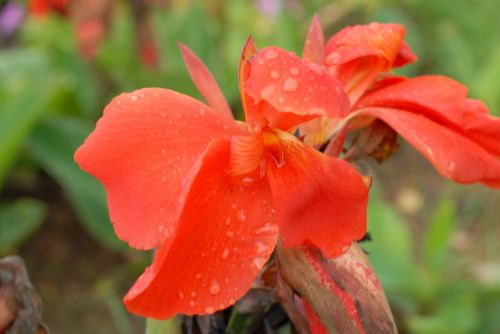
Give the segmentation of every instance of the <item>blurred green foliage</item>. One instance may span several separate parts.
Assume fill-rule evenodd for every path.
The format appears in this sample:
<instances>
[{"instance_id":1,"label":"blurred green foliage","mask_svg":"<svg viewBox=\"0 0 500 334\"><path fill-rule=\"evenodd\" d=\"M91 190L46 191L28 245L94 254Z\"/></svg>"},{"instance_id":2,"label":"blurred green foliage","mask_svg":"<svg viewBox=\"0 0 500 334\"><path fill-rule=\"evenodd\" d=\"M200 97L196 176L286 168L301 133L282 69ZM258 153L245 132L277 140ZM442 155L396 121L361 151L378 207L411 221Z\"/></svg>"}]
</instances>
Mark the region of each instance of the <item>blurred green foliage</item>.
<instances>
[{"instance_id":1,"label":"blurred green foliage","mask_svg":"<svg viewBox=\"0 0 500 334\"><path fill-rule=\"evenodd\" d=\"M268 13L257 5L266 1L208 1L171 1L168 9L155 8L152 18L153 31L160 57L158 67L153 69L140 64L134 38L134 27L129 8L121 2L114 13L110 31L94 61L84 60L78 53L71 23L65 18L54 15L41 19L27 18L10 47L0 49L0 200L0 254L15 249L40 226L47 212L47 204L43 198L13 198L7 189L15 189L18 181L45 172L60 185L88 233L115 252L126 247L115 237L107 215L104 191L98 182L80 170L73 160L73 152L90 132L106 103L118 93L148 86L167 87L200 98L185 70L176 42L181 41L196 52L213 72L235 113L241 117L237 81L237 71L240 49L250 33L259 47L274 44L300 53L306 30L314 12L319 14L328 36L346 25L378 21L404 23L408 29L407 40L422 60L400 71L407 75L430 73L449 75L468 85L473 96L485 100L493 113L500 115L500 19L500 0L458 1L437 0L433 1L411 0L267 1L278 4L279 10ZM454 202L444 198L440 201L423 234L421 247L403 218L375 194L370 205L370 230L375 241L365 246L387 292L403 331L414 333L498 333L500 329L500 285L480 284L464 270L471 263L458 262L450 253L450 237L456 228L457 214Z\"/></svg>"}]
</instances>

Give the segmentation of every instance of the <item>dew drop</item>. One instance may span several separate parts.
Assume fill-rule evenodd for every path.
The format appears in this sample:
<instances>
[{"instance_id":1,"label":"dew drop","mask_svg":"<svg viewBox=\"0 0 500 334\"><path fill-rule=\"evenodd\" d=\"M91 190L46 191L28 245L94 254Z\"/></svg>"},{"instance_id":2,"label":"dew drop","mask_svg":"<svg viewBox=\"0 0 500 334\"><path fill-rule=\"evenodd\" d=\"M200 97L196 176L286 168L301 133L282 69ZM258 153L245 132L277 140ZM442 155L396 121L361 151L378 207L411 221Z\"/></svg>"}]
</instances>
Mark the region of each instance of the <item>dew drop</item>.
<instances>
[{"instance_id":1,"label":"dew drop","mask_svg":"<svg viewBox=\"0 0 500 334\"><path fill-rule=\"evenodd\" d=\"M246 212L242 209L238 211L237 215L237 219L240 221L245 221L247 217L246 216Z\"/></svg>"},{"instance_id":2,"label":"dew drop","mask_svg":"<svg viewBox=\"0 0 500 334\"><path fill-rule=\"evenodd\" d=\"M196 291L195 293L194 291L190 294L192 298L195 298L197 294L196 295Z\"/></svg>"},{"instance_id":3,"label":"dew drop","mask_svg":"<svg viewBox=\"0 0 500 334\"><path fill-rule=\"evenodd\" d=\"M204 115L206 111L204 110L206 109L200 109L199 113L200 111L200 115Z\"/></svg>"},{"instance_id":4,"label":"dew drop","mask_svg":"<svg viewBox=\"0 0 500 334\"><path fill-rule=\"evenodd\" d=\"M296 90L298 85L297 81L295 79L289 78L285 80L283 84L283 90L288 92L292 92Z\"/></svg>"},{"instance_id":5,"label":"dew drop","mask_svg":"<svg viewBox=\"0 0 500 334\"><path fill-rule=\"evenodd\" d=\"M136 101L138 99L136 95L134 93L131 97L132 102L133 101Z\"/></svg>"},{"instance_id":6,"label":"dew drop","mask_svg":"<svg viewBox=\"0 0 500 334\"><path fill-rule=\"evenodd\" d=\"M275 70L274 70L270 72L270 77L273 79L278 79L280 76L279 72Z\"/></svg>"},{"instance_id":7,"label":"dew drop","mask_svg":"<svg viewBox=\"0 0 500 334\"><path fill-rule=\"evenodd\" d=\"M211 314L215 312L215 309L212 307L206 307L205 310L206 313L210 313Z\"/></svg>"},{"instance_id":8,"label":"dew drop","mask_svg":"<svg viewBox=\"0 0 500 334\"><path fill-rule=\"evenodd\" d=\"M195 275L195 279L200 279L202 275L201 273L198 273Z\"/></svg>"},{"instance_id":9,"label":"dew drop","mask_svg":"<svg viewBox=\"0 0 500 334\"><path fill-rule=\"evenodd\" d=\"M275 86L273 85L267 85L267 86L263 88L260 92L261 96L265 98L270 98L273 94L274 96L275 90Z\"/></svg>"},{"instance_id":10,"label":"dew drop","mask_svg":"<svg viewBox=\"0 0 500 334\"><path fill-rule=\"evenodd\" d=\"M230 225L231 223L231 218L229 217L227 217L224 223L226 224L224 225Z\"/></svg>"},{"instance_id":11,"label":"dew drop","mask_svg":"<svg viewBox=\"0 0 500 334\"><path fill-rule=\"evenodd\" d=\"M220 285L218 281L214 279L210 282L209 289L210 294L215 295L219 294L220 292Z\"/></svg>"},{"instance_id":12,"label":"dew drop","mask_svg":"<svg viewBox=\"0 0 500 334\"><path fill-rule=\"evenodd\" d=\"M449 171L451 172L454 171L456 167L456 163L454 161L450 161L448 164L448 166L447 166Z\"/></svg>"},{"instance_id":13,"label":"dew drop","mask_svg":"<svg viewBox=\"0 0 500 334\"><path fill-rule=\"evenodd\" d=\"M290 73L293 75L297 75L299 74L299 70L295 67L291 67L290 69Z\"/></svg>"},{"instance_id":14,"label":"dew drop","mask_svg":"<svg viewBox=\"0 0 500 334\"><path fill-rule=\"evenodd\" d=\"M189 303L190 306L194 307L195 305L195 301L194 300L190 300Z\"/></svg>"},{"instance_id":15,"label":"dew drop","mask_svg":"<svg viewBox=\"0 0 500 334\"><path fill-rule=\"evenodd\" d=\"M221 255L221 258L225 260L226 259L229 257L230 251L228 248L224 248L224 249Z\"/></svg>"},{"instance_id":16,"label":"dew drop","mask_svg":"<svg viewBox=\"0 0 500 334\"><path fill-rule=\"evenodd\" d=\"M227 230L226 232L225 230L225 234L228 238L232 238L234 236L234 232L229 230Z\"/></svg>"},{"instance_id":17,"label":"dew drop","mask_svg":"<svg viewBox=\"0 0 500 334\"><path fill-rule=\"evenodd\" d=\"M271 49L272 50L268 50L264 55L264 59L265 58L269 60L276 59L278 57L278 53L275 51Z\"/></svg>"},{"instance_id":18,"label":"dew drop","mask_svg":"<svg viewBox=\"0 0 500 334\"><path fill-rule=\"evenodd\" d=\"M182 291L178 291L178 295L180 299L184 299L184 293Z\"/></svg>"}]
</instances>

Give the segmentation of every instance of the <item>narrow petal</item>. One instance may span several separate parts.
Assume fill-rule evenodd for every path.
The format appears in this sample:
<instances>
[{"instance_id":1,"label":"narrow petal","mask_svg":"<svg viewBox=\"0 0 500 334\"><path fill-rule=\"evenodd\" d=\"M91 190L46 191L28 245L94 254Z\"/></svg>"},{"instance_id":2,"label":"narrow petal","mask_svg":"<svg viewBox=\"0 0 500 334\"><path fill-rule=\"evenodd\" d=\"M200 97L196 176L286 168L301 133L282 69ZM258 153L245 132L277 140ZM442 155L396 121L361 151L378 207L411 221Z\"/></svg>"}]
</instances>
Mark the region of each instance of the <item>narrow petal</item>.
<instances>
[{"instance_id":1,"label":"narrow petal","mask_svg":"<svg viewBox=\"0 0 500 334\"><path fill-rule=\"evenodd\" d=\"M153 263L137 281L124 299L127 308L134 313L153 318L168 318L178 313L189 314L210 314L231 305L249 289L252 282L270 256L276 243L278 230L274 217L269 186L265 180L246 187L236 186L224 171L230 157L230 145L225 141L214 141L203 158L202 166L191 187L175 236L170 244L164 244L157 253Z\"/></svg>"},{"instance_id":2,"label":"narrow petal","mask_svg":"<svg viewBox=\"0 0 500 334\"><path fill-rule=\"evenodd\" d=\"M328 74L325 67L309 63L290 52L274 47L267 47L258 52L250 61L250 72L245 82L245 91L260 111L263 117L268 120L271 127L287 130L315 117L328 115L333 118L340 118L346 115L349 106L349 102L339 82Z\"/></svg>"},{"instance_id":3,"label":"narrow petal","mask_svg":"<svg viewBox=\"0 0 500 334\"><path fill-rule=\"evenodd\" d=\"M198 56L182 43L178 43L185 64L191 78L201 94L209 106L223 115L233 120L233 116L229 106L224 96L215 79L208 69Z\"/></svg>"},{"instance_id":4,"label":"narrow petal","mask_svg":"<svg viewBox=\"0 0 500 334\"><path fill-rule=\"evenodd\" d=\"M427 75L400 81L390 85L386 85L372 91L361 99L354 109L368 107L386 107L406 110L421 114L434 121L444 125L460 133L476 142L489 151L500 156L500 119L489 115L486 107L481 101L467 99L468 88L453 79L442 76Z\"/></svg>"},{"instance_id":5,"label":"narrow petal","mask_svg":"<svg viewBox=\"0 0 500 334\"><path fill-rule=\"evenodd\" d=\"M304 145L296 139L289 135L283 140L284 162L276 165L270 158L267 164L267 172L277 213L277 217L284 246L291 247L302 244L311 244L320 248L326 257L334 257L346 250L352 241L361 239L364 235L366 228L366 215L368 195L368 186L362 176L350 165L345 161L325 155Z\"/></svg>"},{"instance_id":6,"label":"narrow petal","mask_svg":"<svg viewBox=\"0 0 500 334\"><path fill-rule=\"evenodd\" d=\"M255 44L251 36L249 36L244 45L242 49L241 54L238 72L238 81L241 101L245 117L246 123L252 124L257 121L252 118L255 113L250 111L249 108L254 109L253 103L248 103L248 98L245 92L244 83L250 72L249 62L257 53L257 49Z\"/></svg>"},{"instance_id":7,"label":"narrow petal","mask_svg":"<svg viewBox=\"0 0 500 334\"><path fill-rule=\"evenodd\" d=\"M308 62L320 65L323 65L324 59L324 52L325 46L324 35L318 15L314 15L310 26L307 35L303 51L303 59Z\"/></svg>"},{"instance_id":8,"label":"narrow petal","mask_svg":"<svg viewBox=\"0 0 500 334\"><path fill-rule=\"evenodd\" d=\"M353 104L375 79L379 73L386 71L395 66L401 66L417 59L403 41L405 34L405 29L402 25L391 24L372 23L368 25L359 25L345 28L332 37L327 44L325 55L325 64L330 67L330 72L344 84Z\"/></svg>"},{"instance_id":9,"label":"narrow petal","mask_svg":"<svg viewBox=\"0 0 500 334\"><path fill-rule=\"evenodd\" d=\"M110 217L118 236L133 247L146 249L157 246L173 229L183 204L182 195L188 190L192 178L196 173L196 161L205 150L208 143L214 138L226 138L229 142L230 136L245 133L238 124L194 99L169 90L151 88L120 95L114 99L106 108L94 131L75 154L75 159L82 169L93 175L102 182L106 190Z\"/></svg>"},{"instance_id":10,"label":"narrow petal","mask_svg":"<svg viewBox=\"0 0 500 334\"><path fill-rule=\"evenodd\" d=\"M435 167L440 174L457 182L466 184L476 182L482 182L491 187L500 187L500 158L492 154L471 139L443 125L439 124L424 116L398 109L380 108L365 108L355 112L354 116L373 116L383 120L426 157Z\"/></svg>"}]
</instances>

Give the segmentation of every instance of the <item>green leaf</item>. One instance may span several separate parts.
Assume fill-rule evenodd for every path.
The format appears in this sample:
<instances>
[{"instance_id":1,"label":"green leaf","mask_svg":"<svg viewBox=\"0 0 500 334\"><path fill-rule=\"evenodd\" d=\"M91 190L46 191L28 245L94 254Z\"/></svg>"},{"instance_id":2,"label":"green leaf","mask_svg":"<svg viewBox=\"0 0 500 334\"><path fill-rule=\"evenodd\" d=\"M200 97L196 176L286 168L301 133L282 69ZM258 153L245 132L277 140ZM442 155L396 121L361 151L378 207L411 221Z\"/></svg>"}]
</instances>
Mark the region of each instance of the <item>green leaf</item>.
<instances>
[{"instance_id":1,"label":"green leaf","mask_svg":"<svg viewBox=\"0 0 500 334\"><path fill-rule=\"evenodd\" d=\"M34 130L28 142L28 148L31 154L38 162L63 188L67 194L82 224L91 235L108 247L115 250L123 249L125 244L119 241L115 235L108 217L104 190L98 181L81 170L73 160L73 154L77 147L82 144L84 139L92 131L92 124L76 119L62 118L53 118L40 123Z\"/></svg>"},{"instance_id":2,"label":"green leaf","mask_svg":"<svg viewBox=\"0 0 500 334\"><path fill-rule=\"evenodd\" d=\"M55 91L54 83L50 83L45 85L33 84L27 86L23 96L16 96L12 98L6 103L1 105L0 118L0 185L2 184L8 170L19 153L22 144L32 128L47 109L49 103L54 95Z\"/></svg>"},{"instance_id":3,"label":"green leaf","mask_svg":"<svg viewBox=\"0 0 500 334\"><path fill-rule=\"evenodd\" d=\"M416 286L417 274L412 259L412 254L413 242L411 234L405 221L399 216L397 212L384 202L378 195L376 189L373 189L368 210L368 230L372 238L371 242L361 244L361 246L369 252L369 258L376 272L388 294L398 295L402 290L407 291L411 290Z\"/></svg>"},{"instance_id":4,"label":"green leaf","mask_svg":"<svg viewBox=\"0 0 500 334\"><path fill-rule=\"evenodd\" d=\"M181 330L180 326L176 318L172 318L167 320L163 320L147 319L146 322L146 329L145 334L167 334L165 333L174 334L180 334Z\"/></svg>"},{"instance_id":5,"label":"green leaf","mask_svg":"<svg viewBox=\"0 0 500 334\"><path fill-rule=\"evenodd\" d=\"M453 202L445 196L440 202L433 216L425 233L423 252L423 257L426 264L431 268L439 271L445 263L448 250L449 239L455 225L455 207Z\"/></svg>"},{"instance_id":6,"label":"green leaf","mask_svg":"<svg viewBox=\"0 0 500 334\"><path fill-rule=\"evenodd\" d=\"M38 201L31 199L21 199L11 204L3 205L0 208L0 255L11 249L16 247L37 230L46 215L46 209L44 205Z\"/></svg>"}]
</instances>

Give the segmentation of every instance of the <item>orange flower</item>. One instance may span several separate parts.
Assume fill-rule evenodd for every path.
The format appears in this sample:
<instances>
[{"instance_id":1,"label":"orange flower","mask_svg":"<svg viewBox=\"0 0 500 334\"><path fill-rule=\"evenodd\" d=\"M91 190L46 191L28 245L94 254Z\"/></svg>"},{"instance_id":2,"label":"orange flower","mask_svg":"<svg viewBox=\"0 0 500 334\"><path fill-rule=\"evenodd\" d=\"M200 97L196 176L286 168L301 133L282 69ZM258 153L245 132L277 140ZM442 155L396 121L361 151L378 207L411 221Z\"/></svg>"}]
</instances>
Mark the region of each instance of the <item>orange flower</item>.
<instances>
[{"instance_id":1,"label":"orange flower","mask_svg":"<svg viewBox=\"0 0 500 334\"><path fill-rule=\"evenodd\" d=\"M429 75L412 78L391 75L386 73L392 69L415 61L416 57L404 41L405 29L402 25L375 23L345 28L331 38L325 46L322 28L316 16L309 30L304 49L304 59L311 63L327 69L331 75L341 81L345 91L349 96L351 106L348 117L341 121L327 117L316 119L301 127L301 131L309 145L322 145L336 134L335 139L342 138L342 131L354 130L368 126L376 119L380 119L397 132L426 157L443 176L460 183L481 182L492 187L500 187L500 119L490 116L486 106L480 101L467 98L467 88L454 80L443 76ZM331 146L342 145L344 140L331 140ZM328 151L339 153L338 147L329 147Z\"/></svg>"},{"instance_id":2,"label":"orange flower","mask_svg":"<svg viewBox=\"0 0 500 334\"><path fill-rule=\"evenodd\" d=\"M248 290L253 280L271 255L278 238L288 247L307 244L316 246L327 256L332 257L341 253L353 242L365 234L368 184L347 162L321 153L305 145L291 134L299 124L319 116L346 117L348 101L338 82L324 70L278 48L269 47L258 52L250 39L244 48L240 68L240 87L246 122L235 121L221 91L206 68L192 52L182 45L181 50L192 78L207 102L208 106L189 97L166 89L149 88L118 96L107 106L94 131L74 155L82 169L97 177L106 189L110 216L118 236L133 247L143 249L157 248L155 259L125 297L125 304L131 312L154 318L167 318L177 313L194 314L212 313L231 305Z\"/></svg>"}]
</instances>

